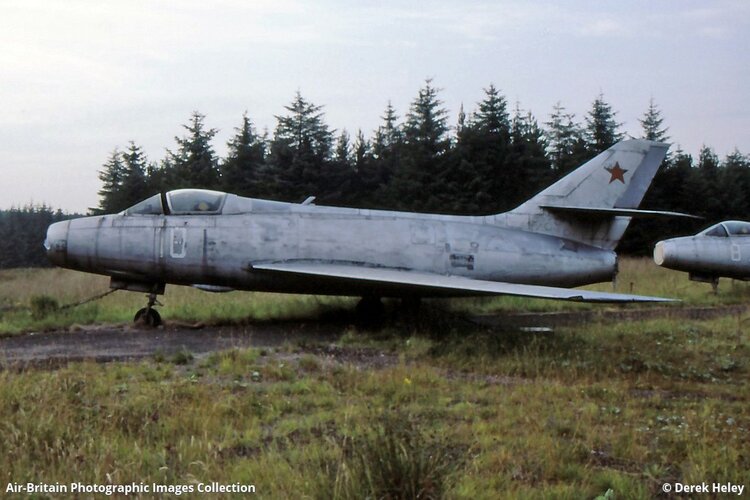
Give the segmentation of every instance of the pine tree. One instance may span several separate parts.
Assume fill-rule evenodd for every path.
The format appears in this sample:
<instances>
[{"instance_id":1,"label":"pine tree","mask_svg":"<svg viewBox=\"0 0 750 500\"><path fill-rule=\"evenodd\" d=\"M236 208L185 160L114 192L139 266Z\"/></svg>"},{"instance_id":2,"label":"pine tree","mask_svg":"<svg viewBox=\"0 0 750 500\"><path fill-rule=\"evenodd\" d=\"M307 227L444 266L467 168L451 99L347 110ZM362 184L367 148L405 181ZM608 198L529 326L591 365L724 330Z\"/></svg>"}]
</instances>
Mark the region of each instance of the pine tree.
<instances>
[{"instance_id":1,"label":"pine tree","mask_svg":"<svg viewBox=\"0 0 750 500\"><path fill-rule=\"evenodd\" d=\"M718 196L719 159L711 148L704 145L701 149L696 167L691 169L683 186L681 194L683 201L688 207L688 212L705 218L710 221L714 221L720 218L721 208L721 203Z\"/></svg>"},{"instance_id":2,"label":"pine tree","mask_svg":"<svg viewBox=\"0 0 750 500\"><path fill-rule=\"evenodd\" d=\"M128 150L121 155L123 164L123 173L121 185L121 191L122 201L124 205L121 209L126 208L156 193L149 191L146 178L148 167L148 161L142 149L132 141L130 141Z\"/></svg>"},{"instance_id":3,"label":"pine tree","mask_svg":"<svg viewBox=\"0 0 750 500\"><path fill-rule=\"evenodd\" d=\"M335 150L334 155L334 160L348 165L351 160L351 147L349 133L344 129L339 136L337 141Z\"/></svg>"},{"instance_id":4,"label":"pine tree","mask_svg":"<svg viewBox=\"0 0 750 500\"><path fill-rule=\"evenodd\" d=\"M177 152L168 151L169 161L164 164L168 169L167 181L170 189L189 188L215 189L219 188L220 175L216 156L211 145L211 141L218 131L217 129L206 129L204 124L205 116L196 111L191 116L189 124L183 126L188 132L187 136L181 138L175 137L178 147Z\"/></svg>"},{"instance_id":5,"label":"pine tree","mask_svg":"<svg viewBox=\"0 0 750 500\"><path fill-rule=\"evenodd\" d=\"M506 195L506 202L511 208L523 202L548 184L551 174L550 163L546 156L546 150L547 146L544 134L531 112L524 113L517 103L515 113L511 123L511 142L510 153L506 158L506 164L504 168L508 181Z\"/></svg>"},{"instance_id":6,"label":"pine tree","mask_svg":"<svg viewBox=\"0 0 750 500\"><path fill-rule=\"evenodd\" d=\"M448 130L447 121L447 110L442 107L443 103L438 97L439 89L432 86L432 81L428 79L416 98L412 103L406 117L406 122L404 128L404 139L412 152L418 151L432 155L444 154L449 145L447 137Z\"/></svg>"},{"instance_id":7,"label":"pine tree","mask_svg":"<svg viewBox=\"0 0 750 500\"><path fill-rule=\"evenodd\" d=\"M431 210L442 209L441 201L446 195L440 188L441 177L445 164L445 156L451 146L448 137L447 112L438 97L438 89L432 86L431 80L427 80L410 107L403 130L403 143L400 161L391 184L391 199L399 208L406 209Z\"/></svg>"},{"instance_id":8,"label":"pine tree","mask_svg":"<svg viewBox=\"0 0 750 500\"><path fill-rule=\"evenodd\" d=\"M390 101L389 101L386 108L384 116L381 117L383 124L377 129L373 143L373 153L376 158L393 155L393 150L402 140L403 136L401 131L397 124L398 117Z\"/></svg>"},{"instance_id":9,"label":"pine tree","mask_svg":"<svg viewBox=\"0 0 750 500\"><path fill-rule=\"evenodd\" d=\"M566 113L564 108L559 101L554 107L549 121L545 123L547 129L545 134L547 141L547 154L557 177L565 175L590 157L586 149L586 143L581 128L574 120L574 114Z\"/></svg>"},{"instance_id":10,"label":"pine tree","mask_svg":"<svg viewBox=\"0 0 750 500\"><path fill-rule=\"evenodd\" d=\"M246 111L242 117L242 126L235 129L236 133L227 144L228 148L227 157L221 164L220 168L221 174L221 185L223 190L243 196L256 196L265 195L268 188L264 185L263 171L265 159L265 144L262 138L258 136Z\"/></svg>"},{"instance_id":11,"label":"pine tree","mask_svg":"<svg viewBox=\"0 0 750 500\"><path fill-rule=\"evenodd\" d=\"M482 134L494 135L500 138L508 138L510 127L510 120L507 108L507 102L505 98L493 84L490 84L488 88L484 89L485 97L478 105L478 109L472 116L472 126L478 130Z\"/></svg>"},{"instance_id":12,"label":"pine tree","mask_svg":"<svg viewBox=\"0 0 750 500\"><path fill-rule=\"evenodd\" d=\"M451 212L471 214L497 212L506 207L506 194L510 188L505 169L506 159L509 153L510 131L510 122L505 98L494 85L490 84L488 88L484 89L485 97L478 105L477 111L473 112L464 127L457 131L457 143L452 153L451 167L446 177L447 189L450 194L449 205Z\"/></svg>"},{"instance_id":13,"label":"pine tree","mask_svg":"<svg viewBox=\"0 0 750 500\"><path fill-rule=\"evenodd\" d=\"M393 175L401 167L401 157L403 146L403 133L398 123L398 117L390 101L381 117L382 123L375 132L370 149L370 158L365 162L366 169L360 170L361 188L366 205L375 208L394 208L400 205L394 200L395 192L391 185Z\"/></svg>"},{"instance_id":14,"label":"pine tree","mask_svg":"<svg viewBox=\"0 0 750 500\"><path fill-rule=\"evenodd\" d=\"M746 219L750 210L750 160L736 149L733 152L727 155L722 163L719 179L719 192L721 196L721 200L722 218L729 219Z\"/></svg>"},{"instance_id":15,"label":"pine tree","mask_svg":"<svg viewBox=\"0 0 750 500\"><path fill-rule=\"evenodd\" d=\"M337 205L346 203L351 200L351 193L355 175L354 168L352 162L352 149L348 132L343 129L336 142L336 146L334 150L333 158L323 163L320 179L321 190L318 194L320 201L324 203Z\"/></svg>"},{"instance_id":16,"label":"pine tree","mask_svg":"<svg viewBox=\"0 0 750 500\"><path fill-rule=\"evenodd\" d=\"M371 153L371 148L361 129L357 133L353 147L354 163L354 167L357 172L360 172L363 168L366 161Z\"/></svg>"},{"instance_id":17,"label":"pine tree","mask_svg":"<svg viewBox=\"0 0 750 500\"><path fill-rule=\"evenodd\" d=\"M124 203L122 193L123 180L125 169L122 158L122 154L117 148L111 153L109 158L98 175L103 184L102 189L97 193L100 197L99 208L92 210L96 213L111 213L118 212L127 206Z\"/></svg>"},{"instance_id":18,"label":"pine tree","mask_svg":"<svg viewBox=\"0 0 750 500\"><path fill-rule=\"evenodd\" d=\"M284 108L290 113L284 116L276 116L277 125L270 149L270 167L275 179L277 192L280 197L291 200L298 201L310 195L322 196L329 187L321 184L320 175L325 163L330 159L333 135L323 120L322 106L317 106L304 99L298 90L292 103Z\"/></svg>"},{"instance_id":19,"label":"pine tree","mask_svg":"<svg viewBox=\"0 0 750 500\"><path fill-rule=\"evenodd\" d=\"M622 124L615 121L616 114L612 108L604 99L603 93L600 93L593 103L591 109L586 118L586 134L587 146L591 153L597 154L607 149L622 139L623 134L618 131Z\"/></svg>"},{"instance_id":20,"label":"pine tree","mask_svg":"<svg viewBox=\"0 0 750 500\"><path fill-rule=\"evenodd\" d=\"M668 128L662 128L663 118L661 112L655 104L653 98L651 98L649 104L649 108L644 114L642 119L638 119L643 131L643 138L653 141L662 142L666 142L670 139L667 135Z\"/></svg>"}]
</instances>

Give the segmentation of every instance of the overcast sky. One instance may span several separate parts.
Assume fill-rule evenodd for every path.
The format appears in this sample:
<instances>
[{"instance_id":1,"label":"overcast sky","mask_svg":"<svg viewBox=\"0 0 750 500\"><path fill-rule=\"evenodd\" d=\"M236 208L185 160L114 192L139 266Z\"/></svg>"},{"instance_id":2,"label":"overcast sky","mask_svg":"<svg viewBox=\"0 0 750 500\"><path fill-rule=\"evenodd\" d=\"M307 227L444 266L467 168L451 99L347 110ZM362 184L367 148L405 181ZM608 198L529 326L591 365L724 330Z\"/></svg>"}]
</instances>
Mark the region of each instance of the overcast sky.
<instances>
[{"instance_id":1,"label":"overcast sky","mask_svg":"<svg viewBox=\"0 0 750 500\"><path fill-rule=\"evenodd\" d=\"M98 171L114 147L126 148L131 139L144 148L150 160L161 160L195 109L206 115L206 125L220 129L213 146L221 156L245 109L258 128L275 129L275 115L282 114L298 89L313 104L323 105L329 127L372 135L389 100L402 118L426 78L432 78L454 122L461 102L470 113L490 83L496 84L514 108L516 101L543 123L558 100L581 121L600 91L617 112L625 132L640 136L639 121L652 96L663 113L672 140L694 156L705 143L722 157L736 148L750 154L750 1L721 1L447 1L415 2L388 1L202 0L158 1L2 0L0 8L0 209L35 202L80 212L98 204Z\"/></svg>"}]
</instances>

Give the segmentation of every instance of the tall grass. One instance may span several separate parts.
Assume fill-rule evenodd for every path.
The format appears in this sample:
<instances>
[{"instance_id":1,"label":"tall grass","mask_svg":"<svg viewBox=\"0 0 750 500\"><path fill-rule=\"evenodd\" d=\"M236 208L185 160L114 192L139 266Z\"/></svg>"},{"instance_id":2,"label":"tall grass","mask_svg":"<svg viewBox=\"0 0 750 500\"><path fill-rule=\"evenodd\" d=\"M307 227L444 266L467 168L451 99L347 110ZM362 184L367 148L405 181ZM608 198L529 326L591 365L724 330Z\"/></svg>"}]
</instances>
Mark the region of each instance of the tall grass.
<instances>
[{"instance_id":1,"label":"tall grass","mask_svg":"<svg viewBox=\"0 0 750 500\"><path fill-rule=\"evenodd\" d=\"M32 302L65 304L74 303L108 290L108 278L79 272L57 269L21 270L0 271L0 311L14 306L19 310L0 312L0 333L6 333L64 327L76 324L111 323L130 323L136 310L146 305L145 294L119 291L92 303L62 311L50 307L31 310ZM316 318L328 311L340 309L352 310L357 298L326 297L247 292L233 292L225 294L212 294L188 287L167 285L165 296L159 299L165 304L160 310L165 320L210 323L227 323L245 321ZM660 268L648 259L623 258L620 265L621 270L614 291L676 298L688 305L712 305L744 303L750 296L750 283L723 280L718 294L713 294L709 285L689 281L686 275ZM624 307L509 297L437 300L432 302L437 308L470 313L489 313L503 311L554 311L614 307ZM586 288L612 292L612 284L597 284Z\"/></svg>"},{"instance_id":2,"label":"tall grass","mask_svg":"<svg viewBox=\"0 0 750 500\"><path fill-rule=\"evenodd\" d=\"M31 368L0 372L0 468L9 482L153 482L176 484L213 481L253 483L264 498L429 497L468 498L592 498L610 491L615 498L654 498L664 482L699 483L703 481L746 484L750 462L750 337L747 323L730 316L708 321L660 320L563 328L552 334L513 334L457 323L438 336L431 335L431 326L391 326L392 338L359 333L333 351L295 345L277 351L233 350L204 357L181 356L170 360L104 364L75 363L53 370ZM385 354L395 361L385 364L376 362Z\"/></svg>"},{"instance_id":3,"label":"tall grass","mask_svg":"<svg viewBox=\"0 0 750 500\"><path fill-rule=\"evenodd\" d=\"M33 303L54 301L60 306L78 302L109 290L109 278L62 269L21 269L0 272L0 305L17 309L0 313L0 333L6 333L100 323L130 323L136 311L146 305L147 299L146 294L123 291L117 291L99 300L66 310L44 309L44 314L39 314L40 308L32 308ZM245 292L241 291L221 294L208 293L189 287L168 285L164 296L158 300L165 305L159 310L166 321L217 323L228 323L247 320L260 321L279 319L315 318L326 311L352 307L352 300L345 298Z\"/></svg>"}]
</instances>

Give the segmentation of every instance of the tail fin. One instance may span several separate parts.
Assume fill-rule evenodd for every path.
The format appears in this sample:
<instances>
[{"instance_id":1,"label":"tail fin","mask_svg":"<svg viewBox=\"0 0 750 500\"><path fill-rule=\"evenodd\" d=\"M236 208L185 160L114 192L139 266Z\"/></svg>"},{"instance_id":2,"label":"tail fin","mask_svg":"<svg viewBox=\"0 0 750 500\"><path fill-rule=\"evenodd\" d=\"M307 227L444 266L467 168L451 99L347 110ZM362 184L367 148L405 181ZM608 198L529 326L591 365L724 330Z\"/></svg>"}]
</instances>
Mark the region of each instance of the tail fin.
<instances>
[{"instance_id":1,"label":"tail fin","mask_svg":"<svg viewBox=\"0 0 750 500\"><path fill-rule=\"evenodd\" d=\"M494 222L511 227L558 236L607 249L614 249L619 241L633 216L641 214L637 209L670 145L641 139L632 139L619 142L558 181L512 211L494 216ZM658 215L658 212L642 212L643 214Z\"/></svg>"}]
</instances>

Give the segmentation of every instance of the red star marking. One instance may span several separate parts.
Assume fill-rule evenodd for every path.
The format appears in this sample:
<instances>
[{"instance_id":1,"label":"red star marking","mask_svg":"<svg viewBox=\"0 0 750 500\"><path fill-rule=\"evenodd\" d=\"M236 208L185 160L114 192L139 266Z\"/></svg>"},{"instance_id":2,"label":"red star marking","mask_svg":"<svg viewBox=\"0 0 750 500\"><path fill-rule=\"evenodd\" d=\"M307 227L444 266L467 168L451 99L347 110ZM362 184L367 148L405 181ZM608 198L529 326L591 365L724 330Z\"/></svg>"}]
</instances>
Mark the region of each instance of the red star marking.
<instances>
[{"instance_id":1,"label":"red star marking","mask_svg":"<svg viewBox=\"0 0 750 500\"><path fill-rule=\"evenodd\" d=\"M629 171L620 167L617 161L613 167L604 167L610 173L611 177L609 182L610 184L616 180L618 180L624 184L625 183L624 178L624 174Z\"/></svg>"}]
</instances>

